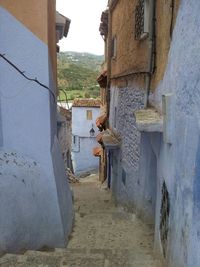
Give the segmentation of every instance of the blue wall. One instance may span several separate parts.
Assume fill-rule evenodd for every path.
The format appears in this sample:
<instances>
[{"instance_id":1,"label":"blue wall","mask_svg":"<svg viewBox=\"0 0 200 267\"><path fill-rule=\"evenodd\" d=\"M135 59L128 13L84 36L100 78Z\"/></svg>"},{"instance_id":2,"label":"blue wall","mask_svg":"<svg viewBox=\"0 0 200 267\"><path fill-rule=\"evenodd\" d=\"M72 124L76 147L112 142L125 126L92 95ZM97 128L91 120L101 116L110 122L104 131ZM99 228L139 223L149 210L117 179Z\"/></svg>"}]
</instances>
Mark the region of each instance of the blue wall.
<instances>
[{"instance_id":1,"label":"blue wall","mask_svg":"<svg viewBox=\"0 0 200 267\"><path fill-rule=\"evenodd\" d=\"M136 128L133 113L135 109L143 108L143 92L137 85L136 81L129 82L127 88L111 87L110 126L119 133L122 139L121 148L113 153L112 170L112 187L116 199L121 203L130 205L141 216L146 220L155 221L155 252L171 267L195 267L200 266L200 217L199 213L200 201L200 147L199 143L200 121L200 18L199 14L200 6L200 0L181 0L169 53L168 62L164 76L158 87L150 97L150 102L162 112L162 95L171 93L173 100L173 127L171 133L172 144L164 143L162 134L153 133L140 135ZM170 207L169 220L169 228L166 255L164 260L160 234L160 224L162 200L162 189L164 181L169 194ZM114 128L114 110L117 106L118 125ZM123 169L127 170L126 183L123 183L122 173Z\"/></svg>"},{"instance_id":2,"label":"blue wall","mask_svg":"<svg viewBox=\"0 0 200 267\"><path fill-rule=\"evenodd\" d=\"M18 251L26 249L37 249L44 246L55 247L63 247L65 246L72 228L73 214L71 191L69 187L67 178L65 174L64 166L56 135L56 104L49 92L45 89L34 82L28 81L23 77L12 67L1 59L0 62L1 73L0 102L0 159L0 209L1 213L0 220L0 251ZM0 45L0 52L15 64L20 70L25 71L27 76L33 78L37 77L39 81L49 87L55 93L55 83L53 80L52 70L48 50L48 46L44 43L6 10L0 7L0 38L2 41Z\"/></svg>"},{"instance_id":3,"label":"blue wall","mask_svg":"<svg viewBox=\"0 0 200 267\"><path fill-rule=\"evenodd\" d=\"M98 144L96 140L96 138L84 137L79 137L79 149L76 153L76 151L72 151L72 159L74 171L76 174L80 174L81 172L85 172L93 170L98 170L99 164L99 157L95 157L93 154L93 148L97 146L98 146Z\"/></svg>"},{"instance_id":4,"label":"blue wall","mask_svg":"<svg viewBox=\"0 0 200 267\"><path fill-rule=\"evenodd\" d=\"M100 112L100 107L72 107L72 159L74 171L77 174L95 169L98 170L99 164L99 158L93 155L93 148L100 146L97 142L95 137L99 134L99 130L96 126L95 122ZM87 119L87 110L92 111L92 119ZM90 131L92 127L94 131L94 137L90 137ZM74 135L77 141L74 145Z\"/></svg>"},{"instance_id":5,"label":"blue wall","mask_svg":"<svg viewBox=\"0 0 200 267\"><path fill-rule=\"evenodd\" d=\"M199 167L200 163L199 158L200 104L200 52L200 19L199 14L200 6L200 2L197 0L192 1L182 0L180 6L171 44L166 71L163 80L152 97L152 103L162 110L161 96L166 93L172 93L174 100L174 111L173 118L174 127L172 131L172 145L166 144L162 141L159 151L158 164L158 184L162 185L163 180L165 180L170 196L171 207L170 212L169 235L168 244L167 261L170 267L192 267L200 266L200 259L199 252L200 248L199 235L199 218L198 211L199 203L198 192L200 191L199 180ZM159 219L161 195L161 186L157 196L156 238L155 241L156 249L161 255L159 232Z\"/></svg>"}]
</instances>

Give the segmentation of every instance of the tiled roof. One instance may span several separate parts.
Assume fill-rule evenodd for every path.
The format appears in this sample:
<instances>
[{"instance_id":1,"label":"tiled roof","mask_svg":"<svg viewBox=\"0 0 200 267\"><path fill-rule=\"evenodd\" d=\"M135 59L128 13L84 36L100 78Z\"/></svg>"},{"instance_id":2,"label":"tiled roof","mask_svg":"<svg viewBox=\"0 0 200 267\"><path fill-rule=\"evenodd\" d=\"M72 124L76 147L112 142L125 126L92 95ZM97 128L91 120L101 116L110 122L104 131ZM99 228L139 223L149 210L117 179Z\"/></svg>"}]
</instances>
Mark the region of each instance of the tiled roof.
<instances>
[{"instance_id":1,"label":"tiled roof","mask_svg":"<svg viewBox=\"0 0 200 267\"><path fill-rule=\"evenodd\" d=\"M97 99L91 99L87 98L83 99L77 99L79 98L75 99L74 99L73 103L73 107L100 107L101 101Z\"/></svg>"}]
</instances>

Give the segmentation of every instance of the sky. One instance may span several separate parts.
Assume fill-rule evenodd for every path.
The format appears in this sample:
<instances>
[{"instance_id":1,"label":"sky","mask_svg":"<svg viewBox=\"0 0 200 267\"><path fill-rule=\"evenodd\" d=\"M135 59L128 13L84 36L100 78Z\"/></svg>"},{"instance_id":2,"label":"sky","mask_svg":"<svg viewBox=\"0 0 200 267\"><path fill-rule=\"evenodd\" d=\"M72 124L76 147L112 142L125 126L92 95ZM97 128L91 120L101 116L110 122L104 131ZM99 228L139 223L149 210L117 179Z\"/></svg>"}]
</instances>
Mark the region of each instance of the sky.
<instances>
[{"instance_id":1,"label":"sky","mask_svg":"<svg viewBox=\"0 0 200 267\"><path fill-rule=\"evenodd\" d=\"M71 23L69 31L68 36L59 42L60 50L62 51L66 51L87 52L98 55L104 55L104 42L101 36L100 37L99 29L101 14L106 8L108 0L57 0L56 6L58 11L63 15L71 19Z\"/></svg>"}]
</instances>

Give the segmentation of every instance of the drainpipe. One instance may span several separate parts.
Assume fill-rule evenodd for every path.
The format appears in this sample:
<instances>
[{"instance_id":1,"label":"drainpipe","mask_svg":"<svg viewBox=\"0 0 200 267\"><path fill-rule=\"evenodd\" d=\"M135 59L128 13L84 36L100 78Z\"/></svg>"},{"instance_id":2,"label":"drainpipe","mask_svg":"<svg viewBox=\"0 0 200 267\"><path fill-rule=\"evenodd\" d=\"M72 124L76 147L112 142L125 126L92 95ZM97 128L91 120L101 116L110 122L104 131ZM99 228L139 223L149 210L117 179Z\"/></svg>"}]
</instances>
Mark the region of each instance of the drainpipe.
<instances>
[{"instance_id":1,"label":"drainpipe","mask_svg":"<svg viewBox=\"0 0 200 267\"><path fill-rule=\"evenodd\" d=\"M151 78L153 73L154 67L154 54L155 36L155 0L149 0L149 21L150 21L149 25L149 29L148 48L148 59L147 74L145 78L145 90L146 94L145 99L145 107L147 107L149 103L148 103L150 91L151 82Z\"/></svg>"},{"instance_id":2,"label":"drainpipe","mask_svg":"<svg viewBox=\"0 0 200 267\"><path fill-rule=\"evenodd\" d=\"M112 11L110 7L109 6L108 15L108 38L107 55L107 90L106 94L107 110L107 128L109 128L109 121L110 103L110 92L111 74L111 57L112 51L111 53L112 43Z\"/></svg>"}]
</instances>

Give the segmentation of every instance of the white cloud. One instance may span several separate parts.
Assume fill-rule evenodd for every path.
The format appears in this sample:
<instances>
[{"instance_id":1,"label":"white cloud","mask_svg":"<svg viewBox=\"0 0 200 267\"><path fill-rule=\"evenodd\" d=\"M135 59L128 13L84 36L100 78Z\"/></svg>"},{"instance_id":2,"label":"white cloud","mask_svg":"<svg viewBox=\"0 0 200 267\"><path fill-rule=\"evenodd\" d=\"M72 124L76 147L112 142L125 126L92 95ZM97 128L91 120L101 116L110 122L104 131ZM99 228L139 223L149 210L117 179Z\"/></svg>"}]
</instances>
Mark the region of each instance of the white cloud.
<instances>
[{"instance_id":1,"label":"white cloud","mask_svg":"<svg viewBox=\"0 0 200 267\"><path fill-rule=\"evenodd\" d=\"M57 10L64 15L70 19L71 19L71 24L69 32L68 37L62 40L59 44L61 48L61 51L69 51L88 52L96 54L104 54L104 42L99 32L100 19L102 11L104 11L106 8L108 0L57 0Z\"/></svg>"}]
</instances>

